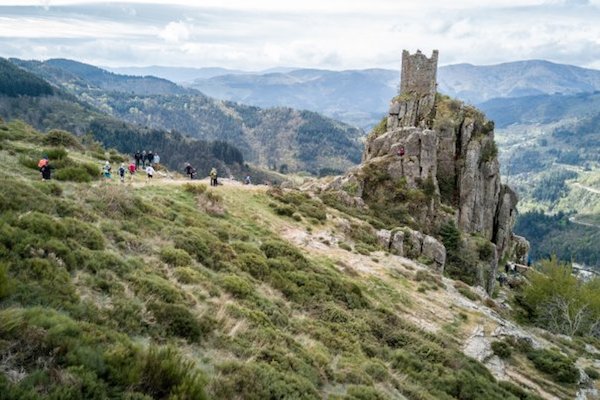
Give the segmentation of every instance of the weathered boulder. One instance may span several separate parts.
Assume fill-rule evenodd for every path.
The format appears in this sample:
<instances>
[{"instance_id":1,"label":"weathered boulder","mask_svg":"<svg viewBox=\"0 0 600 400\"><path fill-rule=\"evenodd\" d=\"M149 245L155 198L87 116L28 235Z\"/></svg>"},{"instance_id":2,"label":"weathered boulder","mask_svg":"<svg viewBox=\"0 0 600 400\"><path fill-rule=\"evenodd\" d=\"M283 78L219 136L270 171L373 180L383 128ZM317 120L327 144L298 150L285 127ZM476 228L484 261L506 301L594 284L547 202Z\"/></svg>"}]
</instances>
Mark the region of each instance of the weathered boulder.
<instances>
[{"instance_id":1,"label":"weathered boulder","mask_svg":"<svg viewBox=\"0 0 600 400\"><path fill-rule=\"evenodd\" d=\"M383 229L376 231L377 240L380 245L380 246L389 251L392 235L391 231Z\"/></svg>"},{"instance_id":2,"label":"weathered boulder","mask_svg":"<svg viewBox=\"0 0 600 400\"><path fill-rule=\"evenodd\" d=\"M400 230L401 231L396 231L393 235L390 244L390 250L395 254L403 256L404 254L404 242L405 234L404 232Z\"/></svg>"},{"instance_id":3,"label":"weathered boulder","mask_svg":"<svg viewBox=\"0 0 600 400\"><path fill-rule=\"evenodd\" d=\"M434 261L439 273L443 273L446 260L446 249L443 244L431 236L425 235L423 240L422 249L422 255Z\"/></svg>"}]
</instances>

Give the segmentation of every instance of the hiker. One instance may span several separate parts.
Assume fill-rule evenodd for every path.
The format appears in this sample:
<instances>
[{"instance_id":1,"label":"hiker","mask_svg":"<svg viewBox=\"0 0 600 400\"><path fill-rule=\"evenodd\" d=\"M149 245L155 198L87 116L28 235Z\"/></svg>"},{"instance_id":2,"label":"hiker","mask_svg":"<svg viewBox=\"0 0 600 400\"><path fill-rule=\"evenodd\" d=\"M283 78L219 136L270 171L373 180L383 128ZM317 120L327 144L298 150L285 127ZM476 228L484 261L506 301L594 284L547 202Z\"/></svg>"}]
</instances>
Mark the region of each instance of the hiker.
<instances>
[{"instance_id":1,"label":"hiker","mask_svg":"<svg viewBox=\"0 0 600 400\"><path fill-rule=\"evenodd\" d=\"M49 163L48 157L45 155L44 154L43 158L38 161L38 169L39 169L42 176L42 180L50 179L49 176L50 173L48 168L45 168ZM48 175L48 179L44 177L44 173L45 171Z\"/></svg>"},{"instance_id":2,"label":"hiker","mask_svg":"<svg viewBox=\"0 0 600 400\"><path fill-rule=\"evenodd\" d=\"M153 158L153 162L155 169L159 170L160 156L157 154L159 153L155 153Z\"/></svg>"},{"instance_id":3,"label":"hiker","mask_svg":"<svg viewBox=\"0 0 600 400\"><path fill-rule=\"evenodd\" d=\"M147 174L147 178L146 181L147 182L152 179L155 171L153 167L150 165L148 165L145 170Z\"/></svg>"},{"instance_id":4,"label":"hiker","mask_svg":"<svg viewBox=\"0 0 600 400\"><path fill-rule=\"evenodd\" d=\"M119 176L120 178L120 182L123 183L124 183L125 179L125 175L126 171L125 165L122 163L119 168L118 171Z\"/></svg>"},{"instance_id":5,"label":"hiker","mask_svg":"<svg viewBox=\"0 0 600 400\"><path fill-rule=\"evenodd\" d=\"M194 175L196 170L192 167L190 163L188 162L184 168L186 175L189 175L190 179L190 180L194 179Z\"/></svg>"},{"instance_id":6,"label":"hiker","mask_svg":"<svg viewBox=\"0 0 600 400\"><path fill-rule=\"evenodd\" d=\"M508 278L507 274L503 273L500 273L498 277L498 280L499 284L501 287L505 285L503 284L506 284L508 280Z\"/></svg>"},{"instance_id":7,"label":"hiker","mask_svg":"<svg viewBox=\"0 0 600 400\"><path fill-rule=\"evenodd\" d=\"M137 170L138 169L139 169L140 164L141 154L139 150L134 153L135 166Z\"/></svg>"},{"instance_id":8,"label":"hiker","mask_svg":"<svg viewBox=\"0 0 600 400\"><path fill-rule=\"evenodd\" d=\"M104 165L103 168L103 175L104 177L107 181L112 178L111 171L111 167L109 161L107 160Z\"/></svg>"},{"instance_id":9,"label":"hiker","mask_svg":"<svg viewBox=\"0 0 600 400\"><path fill-rule=\"evenodd\" d=\"M46 162L42 164L42 166L40 168L40 172L42 175L42 180L44 181L48 181L51 179L52 169L52 168L48 162L48 159L46 159Z\"/></svg>"},{"instance_id":10,"label":"hiker","mask_svg":"<svg viewBox=\"0 0 600 400\"><path fill-rule=\"evenodd\" d=\"M145 168L146 166L146 159L147 155L146 154L146 150L142 151L140 158L142 164L142 168Z\"/></svg>"},{"instance_id":11,"label":"hiker","mask_svg":"<svg viewBox=\"0 0 600 400\"><path fill-rule=\"evenodd\" d=\"M244 181L246 185L250 185L251 183L251 178L248 174L245 178L245 181Z\"/></svg>"},{"instance_id":12,"label":"hiker","mask_svg":"<svg viewBox=\"0 0 600 400\"><path fill-rule=\"evenodd\" d=\"M128 167L129 173L129 180L132 181L133 179L133 177L137 169L137 165L135 163L131 162Z\"/></svg>"},{"instance_id":13,"label":"hiker","mask_svg":"<svg viewBox=\"0 0 600 400\"><path fill-rule=\"evenodd\" d=\"M218 176L216 168L213 167L210 172L210 182L211 186L215 186L215 188L218 184L218 179L217 181Z\"/></svg>"},{"instance_id":14,"label":"hiker","mask_svg":"<svg viewBox=\"0 0 600 400\"><path fill-rule=\"evenodd\" d=\"M149 165L153 165L154 161L154 156L152 151L150 150L147 155L147 164Z\"/></svg>"}]
</instances>

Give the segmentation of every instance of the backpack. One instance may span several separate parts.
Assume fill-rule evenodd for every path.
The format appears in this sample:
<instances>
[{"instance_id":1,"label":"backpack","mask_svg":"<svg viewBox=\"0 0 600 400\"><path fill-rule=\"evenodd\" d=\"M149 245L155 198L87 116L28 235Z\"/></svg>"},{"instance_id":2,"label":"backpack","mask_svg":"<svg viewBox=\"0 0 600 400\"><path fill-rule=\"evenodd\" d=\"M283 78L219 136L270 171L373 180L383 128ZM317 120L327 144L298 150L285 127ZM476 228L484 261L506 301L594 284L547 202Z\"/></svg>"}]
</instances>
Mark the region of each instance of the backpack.
<instances>
[{"instance_id":1,"label":"backpack","mask_svg":"<svg viewBox=\"0 0 600 400\"><path fill-rule=\"evenodd\" d=\"M39 169L40 168L41 168L47 165L48 165L48 159L41 159L40 161L39 159L38 165L37 163Z\"/></svg>"}]
</instances>

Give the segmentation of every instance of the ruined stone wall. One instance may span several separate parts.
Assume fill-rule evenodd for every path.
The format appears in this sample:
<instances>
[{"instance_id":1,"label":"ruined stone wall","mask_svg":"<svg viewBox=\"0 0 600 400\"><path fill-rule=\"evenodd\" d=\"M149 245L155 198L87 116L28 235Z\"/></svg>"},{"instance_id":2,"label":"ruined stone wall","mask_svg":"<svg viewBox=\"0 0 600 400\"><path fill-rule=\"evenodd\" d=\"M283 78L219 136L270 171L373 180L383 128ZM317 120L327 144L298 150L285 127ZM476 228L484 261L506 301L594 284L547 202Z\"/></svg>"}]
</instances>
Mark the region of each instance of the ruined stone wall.
<instances>
[{"instance_id":1,"label":"ruined stone wall","mask_svg":"<svg viewBox=\"0 0 600 400\"><path fill-rule=\"evenodd\" d=\"M408 51L404 50L402 57L401 84L400 91L400 95L407 94L414 94L418 96L423 96L430 95L435 96L437 88L436 78L437 74L438 53L437 49L433 51L431 58L428 58L418 50L414 55L410 55Z\"/></svg>"},{"instance_id":2,"label":"ruined stone wall","mask_svg":"<svg viewBox=\"0 0 600 400\"><path fill-rule=\"evenodd\" d=\"M407 50L403 51L400 94L391 104L388 121L388 128L405 127L417 127L430 128L433 121L435 110L435 100L437 88L436 78L437 72L438 51L434 50L431 58L428 58L419 51L411 56Z\"/></svg>"}]
</instances>

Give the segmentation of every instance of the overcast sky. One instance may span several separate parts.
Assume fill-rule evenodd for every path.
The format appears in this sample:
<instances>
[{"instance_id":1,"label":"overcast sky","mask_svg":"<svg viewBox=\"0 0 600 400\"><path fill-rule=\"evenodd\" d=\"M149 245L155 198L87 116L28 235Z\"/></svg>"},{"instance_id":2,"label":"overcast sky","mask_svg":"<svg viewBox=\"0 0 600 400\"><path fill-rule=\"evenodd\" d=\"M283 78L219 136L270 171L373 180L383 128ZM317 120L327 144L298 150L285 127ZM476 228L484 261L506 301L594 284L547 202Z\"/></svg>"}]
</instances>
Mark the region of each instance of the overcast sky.
<instances>
[{"instance_id":1,"label":"overcast sky","mask_svg":"<svg viewBox=\"0 0 600 400\"><path fill-rule=\"evenodd\" d=\"M458 63L489 64L526 59L541 59L600 69L600 0L454 0L450 1L418 0L231 0L95 2L91 1L0 1L0 56L29 59L68 58L110 67L158 65L200 67L217 66L236 69L255 70L284 66L342 69L383 67L399 69L402 49L421 50L427 54L439 48L441 65Z\"/></svg>"}]
</instances>

